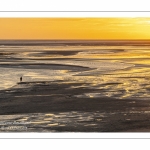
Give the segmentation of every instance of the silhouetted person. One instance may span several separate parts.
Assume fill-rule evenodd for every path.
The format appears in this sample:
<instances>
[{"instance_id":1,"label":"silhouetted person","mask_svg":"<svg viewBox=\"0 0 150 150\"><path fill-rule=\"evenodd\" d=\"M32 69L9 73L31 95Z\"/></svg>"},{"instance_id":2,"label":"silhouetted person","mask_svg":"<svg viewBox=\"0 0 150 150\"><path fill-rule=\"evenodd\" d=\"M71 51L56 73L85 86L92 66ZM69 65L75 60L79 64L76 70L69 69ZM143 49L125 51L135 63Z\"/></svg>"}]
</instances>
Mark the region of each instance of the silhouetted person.
<instances>
[{"instance_id":1,"label":"silhouetted person","mask_svg":"<svg viewBox=\"0 0 150 150\"><path fill-rule=\"evenodd\" d=\"M20 77L20 82L22 82L22 77Z\"/></svg>"}]
</instances>

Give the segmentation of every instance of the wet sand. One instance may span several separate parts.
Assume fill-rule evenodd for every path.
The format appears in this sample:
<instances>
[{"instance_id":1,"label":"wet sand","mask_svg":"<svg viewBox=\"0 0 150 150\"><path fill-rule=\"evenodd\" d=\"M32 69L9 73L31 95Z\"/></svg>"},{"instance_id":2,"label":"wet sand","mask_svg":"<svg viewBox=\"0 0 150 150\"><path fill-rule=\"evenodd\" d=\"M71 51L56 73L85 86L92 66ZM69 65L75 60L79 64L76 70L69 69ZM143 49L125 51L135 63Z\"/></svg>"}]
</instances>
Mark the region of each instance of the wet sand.
<instances>
[{"instance_id":1,"label":"wet sand","mask_svg":"<svg viewBox=\"0 0 150 150\"><path fill-rule=\"evenodd\" d=\"M67 121L61 126L55 125L49 126L40 126L41 130L42 131L46 130L48 132L96 132L139 132L150 131L150 103L148 100L124 99L118 99L105 97L97 98L92 97L88 98L79 98L74 95L79 95L85 92L101 92L96 89L89 89L81 86L84 83L66 83L61 81L51 82L42 81L40 82L26 82L18 83L18 85L6 90L0 90L0 114L1 116L0 121L4 121L5 115L7 119L8 115L23 115L30 114L32 115L38 113L53 114L57 114L66 113L65 117L60 115L59 118L55 118L55 124L61 123L61 120L59 121L60 118ZM67 115L73 112L80 113L81 120L75 114ZM36 132L40 131L38 127L34 127L34 130L31 130ZM33 128L33 124L29 124L28 129ZM91 120L84 119L90 117L91 114L92 116ZM45 123L50 125L51 120ZM28 119L28 121L32 121L32 119ZM75 88L69 88L73 86ZM30 130L25 131L30 132ZM44 121L44 117L43 120L40 121Z\"/></svg>"},{"instance_id":2,"label":"wet sand","mask_svg":"<svg viewBox=\"0 0 150 150\"><path fill-rule=\"evenodd\" d=\"M150 93L150 71L149 67L150 61L149 49L150 41L0 41L0 73L0 128L0 132L149 132L150 130L149 123L150 125ZM23 79L23 82L17 83L22 75Z\"/></svg>"}]
</instances>

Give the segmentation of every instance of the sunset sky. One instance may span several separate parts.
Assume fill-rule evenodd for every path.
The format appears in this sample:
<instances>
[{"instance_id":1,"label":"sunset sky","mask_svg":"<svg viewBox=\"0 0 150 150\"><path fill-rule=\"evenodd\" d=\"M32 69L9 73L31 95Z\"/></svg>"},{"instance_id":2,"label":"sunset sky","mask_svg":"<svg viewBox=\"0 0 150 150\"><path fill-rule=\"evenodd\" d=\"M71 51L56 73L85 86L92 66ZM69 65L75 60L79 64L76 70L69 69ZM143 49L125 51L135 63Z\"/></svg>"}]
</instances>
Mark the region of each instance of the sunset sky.
<instances>
[{"instance_id":1,"label":"sunset sky","mask_svg":"<svg viewBox=\"0 0 150 150\"><path fill-rule=\"evenodd\" d=\"M150 39L150 18L0 18L0 39L98 39L132 39Z\"/></svg>"}]
</instances>

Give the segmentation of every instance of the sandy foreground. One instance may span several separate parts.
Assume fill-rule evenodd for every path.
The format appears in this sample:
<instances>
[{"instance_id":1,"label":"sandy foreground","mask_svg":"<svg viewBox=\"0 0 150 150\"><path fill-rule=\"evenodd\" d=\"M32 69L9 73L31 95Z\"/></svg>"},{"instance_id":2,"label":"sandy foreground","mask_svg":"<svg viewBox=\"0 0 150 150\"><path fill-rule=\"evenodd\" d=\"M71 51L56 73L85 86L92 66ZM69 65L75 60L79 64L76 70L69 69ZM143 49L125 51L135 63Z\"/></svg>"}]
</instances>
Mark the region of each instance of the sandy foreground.
<instances>
[{"instance_id":1,"label":"sandy foreground","mask_svg":"<svg viewBox=\"0 0 150 150\"><path fill-rule=\"evenodd\" d=\"M101 91L96 89L92 89L82 86L83 83L75 83L71 82L66 83L61 81L51 82L42 81L40 82L25 82L19 83L15 86L9 89L0 91L0 132L7 132L11 131L18 132L28 132L32 131L37 132L150 132L150 104L149 100L123 99L119 99L104 97L79 97L76 95L82 95L83 93L94 92L96 93Z\"/></svg>"}]
</instances>

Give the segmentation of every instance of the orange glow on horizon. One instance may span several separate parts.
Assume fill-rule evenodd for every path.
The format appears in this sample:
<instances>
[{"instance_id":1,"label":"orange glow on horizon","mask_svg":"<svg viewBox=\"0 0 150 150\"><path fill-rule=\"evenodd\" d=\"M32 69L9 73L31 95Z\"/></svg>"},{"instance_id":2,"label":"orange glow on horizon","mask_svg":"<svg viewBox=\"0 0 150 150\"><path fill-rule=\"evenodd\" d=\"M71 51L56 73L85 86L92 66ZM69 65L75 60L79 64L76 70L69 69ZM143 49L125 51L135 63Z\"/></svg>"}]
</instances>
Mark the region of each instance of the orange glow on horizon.
<instances>
[{"instance_id":1,"label":"orange glow on horizon","mask_svg":"<svg viewBox=\"0 0 150 150\"><path fill-rule=\"evenodd\" d=\"M150 18L0 18L0 39L98 39L96 40L105 39L150 39Z\"/></svg>"}]
</instances>

